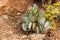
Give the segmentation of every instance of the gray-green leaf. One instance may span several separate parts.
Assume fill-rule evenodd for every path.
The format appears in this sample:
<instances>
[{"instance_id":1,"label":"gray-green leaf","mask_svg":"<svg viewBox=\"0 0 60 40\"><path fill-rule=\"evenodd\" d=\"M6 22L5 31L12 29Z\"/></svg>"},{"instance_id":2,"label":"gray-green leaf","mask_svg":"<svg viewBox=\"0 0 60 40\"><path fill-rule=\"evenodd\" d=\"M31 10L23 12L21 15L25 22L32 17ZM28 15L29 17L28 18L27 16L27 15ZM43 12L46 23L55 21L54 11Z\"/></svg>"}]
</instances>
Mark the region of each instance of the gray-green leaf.
<instances>
[{"instance_id":1,"label":"gray-green leaf","mask_svg":"<svg viewBox=\"0 0 60 40\"><path fill-rule=\"evenodd\" d=\"M29 23L28 31L30 31L32 26L32 22Z\"/></svg>"},{"instance_id":2,"label":"gray-green leaf","mask_svg":"<svg viewBox=\"0 0 60 40\"><path fill-rule=\"evenodd\" d=\"M42 32L43 30L43 28L40 24L39 26L39 32Z\"/></svg>"},{"instance_id":3,"label":"gray-green leaf","mask_svg":"<svg viewBox=\"0 0 60 40\"><path fill-rule=\"evenodd\" d=\"M24 24L26 23L22 24L22 29L25 31L27 31L28 27L28 24Z\"/></svg>"},{"instance_id":4,"label":"gray-green leaf","mask_svg":"<svg viewBox=\"0 0 60 40\"><path fill-rule=\"evenodd\" d=\"M32 22L34 22L38 19L32 16L29 16L29 20Z\"/></svg>"},{"instance_id":5,"label":"gray-green leaf","mask_svg":"<svg viewBox=\"0 0 60 40\"><path fill-rule=\"evenodd\" d=\"M45 12L44 11L40 11L40 17L44 17Z\"/></svg>"},{"instance_id":6,"label":"gray-green leaf","mask_svg":"<svg viewBox=\"0 0 60 40\"><path fill-rule=\"evenodd\" d=\"M46 20L44 16L43 18L41 18L39 22L40 22L41 26L42 25L44 24Z\"/></svg>"},{"instance_id":7,"label":"gray-green leaf","mask_svg":"<svg viewBox=\"0 0 60 40\"><path fill-rule=\"evenodd\" d=\"M29 18L27 17L23 17L23 21L26 22L30 22Z\"/></svg>"},{"instance_id":8,"label":"gray-green leaf","mask_svg":"<svg viewBox=\"0 0 60 40\"><path fill-rule=\"evenodd\" d=\"M33 13L32 7L28 8L29 11L29 13Z\"/></svg>"},{"instance_id":9,"label":"gray-green leaf","mask_svg":"<svg viewBox=\"0 0 60 40\"><path fill-rule=\"evenodd\" d=\"M38 7L35 3L33 6L34 13L37 13L38 9Z\"/></svg>"},{"instance_id":10,"label":"gray-green leaf","mask_svg":"<svg viewBox=\"0 0 60 40\"><path fill-rule=\"evenodd\" d=\"M48 30L49 29L51 25L49 21L47 21L44 26L45 30Z\"/></svg>"}]
</instances>

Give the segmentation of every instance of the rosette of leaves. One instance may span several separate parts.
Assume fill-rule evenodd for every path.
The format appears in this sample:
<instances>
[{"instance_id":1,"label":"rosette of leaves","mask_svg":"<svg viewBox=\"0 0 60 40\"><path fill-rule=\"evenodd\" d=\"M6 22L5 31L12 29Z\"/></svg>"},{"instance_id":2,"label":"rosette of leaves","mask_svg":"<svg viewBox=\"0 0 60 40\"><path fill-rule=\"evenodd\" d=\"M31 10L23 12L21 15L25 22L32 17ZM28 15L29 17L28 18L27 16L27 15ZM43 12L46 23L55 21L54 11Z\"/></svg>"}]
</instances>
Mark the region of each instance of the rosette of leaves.
<instances>
[{"instance_id":1,"label":"rosette of leaves","mask_svg":"<svg viewBox=\"0 0 60 40\"><path fill-rule=\"evenodd\" d=\"M44 14L46 13L42 10L42 11L39 10L37 5L35 4L33 4L33 6L29 8L28 9L27 15L26 13L23 17L23 21L24 21L22 25L22 29L25 31L35 31L33 32L41 33L48 30L50 27L51 26L50 21L47 21Z\"/></svg>"}]
</instances>

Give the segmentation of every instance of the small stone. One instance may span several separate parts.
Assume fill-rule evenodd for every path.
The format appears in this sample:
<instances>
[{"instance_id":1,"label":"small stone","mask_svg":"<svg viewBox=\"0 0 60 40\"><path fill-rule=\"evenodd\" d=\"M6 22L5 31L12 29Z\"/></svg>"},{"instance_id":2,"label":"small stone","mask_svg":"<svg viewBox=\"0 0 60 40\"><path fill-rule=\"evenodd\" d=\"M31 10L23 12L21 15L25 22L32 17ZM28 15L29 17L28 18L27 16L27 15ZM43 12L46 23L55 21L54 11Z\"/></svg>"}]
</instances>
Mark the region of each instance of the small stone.
<instances>
[{"instance_id":1,"label":"small stone","mask_svg":"<svg viewBox=\"0 0 60 40\"><path fill-rule=\"evenodd\" d=\"M22 37L22 38L26 38L28 36L25 35L23 36Z\"/></svg>"},{"instance_id":2,"label":"small stone","mask_svg":"<svg viewBox=\"0 0 60 40\"><path fill-rule=\"evenodd\" d=\"M4 19L8 19L8 16L6 15L2 15L2 16Z\"/></svg>"},{"instance_id":3,"label":"small stone","mask_svg":"<svg viewBox=\"0 0 60 40\"><path fill-rule=\"evenodd\" d=\"M0 7L5 6L7 4L7 0L0 0Z\"/></svg>"},{"instance_id":4,"label":"small stone","mask_svg":"<svg viewBox=\"0 0 60 40\"><path fill-rule=\"evenodd\" d=\"M4 40L8 40L5 38L1 39Z\"/></svg>"},{"instance_id":5,"label":"small stone","mask_svg":"<svg viewBox=\"0 0 60 40\"><path fill-rule=\"evenodd\" d=\"M22 13L17 13L17 16L21 14Z\"/></svg>"}]
</instances>

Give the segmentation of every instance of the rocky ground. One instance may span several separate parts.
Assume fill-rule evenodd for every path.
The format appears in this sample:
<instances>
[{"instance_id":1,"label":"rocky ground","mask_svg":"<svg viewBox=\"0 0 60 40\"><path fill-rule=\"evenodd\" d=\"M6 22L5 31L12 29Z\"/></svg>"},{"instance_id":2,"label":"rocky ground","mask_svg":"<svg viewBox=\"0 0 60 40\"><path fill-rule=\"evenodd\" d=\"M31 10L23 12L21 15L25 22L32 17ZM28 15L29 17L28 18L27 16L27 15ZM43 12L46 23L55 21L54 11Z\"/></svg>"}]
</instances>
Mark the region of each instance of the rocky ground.
<instances>
[{"instance_id":1,"label":"rocky ground","mask_svg":"<svg viewBox=\"0 0 60 40\"><path fill-rule=\"evenodd\" d=\"M42 40L43 38L44 36L45 38L45 34L34 34L36 33L32 34L28 34L28 35L20 31L23 31L19 29L17 29L17 25L15 29L15 26L12 21L10 17L6 15L2 15L1 17L0 15L0 40ZM20 26L19 28L21 28Z\"/></svg>"},{"instance_id":2,"label":"rocky ground","mask_svg":"<svg viewBox=\"0 0 60 40\"><path fill-rule=\"evenodd\" d=\"M60 25L59 24L60 24L60 21L57 22L57 29L56 30L50 30L46 33L44 34L29 33L28 32L26 33L21 29L22 19L21 18L24 14L23 14L23 11L26 11L26 8L28 8L28 6L32 5L31 1L30 0L27 1L27 0L15 1L15 0L0 0L0 40L60 40ZM26 4L29 3L30 5ZM21 4L20 6L19 4ZM16 3L18 3L16 4ZM14 1L14 2L13 1ZM3 3L2 3L3 2ZM17 5L18 4L18 5Z\"/></svg>"},{"instance_id":3,"label":"rocky ground","mask_svg":"<svg viewBox=\"0 0 60 40\"><path fill-rule=\"evenodd\" d=\"M56 27L58 28L55 30L50 30L45 34L39 34L33 33L29 34L31 33L27 34L25 33L20 29L21 27L22 26L18 27L17 26L15 27L16 26L12 23L15 23L11 20L12 18L6 15L2 15L1 17L0 15L0 40L60 40L60 27Z\"/></svg>"},{"instance_id":4,"label":"rocky ground","mask_svg":"<svg viewBox=\"0 0 60 40\"><path fill-rule=\"evenodd\" d=\"M13 8L9 6L8 7L4 6L6 7L1 8L0 17L0 40L42 40L45 35L46 34L38 34L34 33L32 34L28 33L30 34L27 33L26 35L26 33L22 31L21 26L22 21L21 17L24 15L20 13L20 12ZM7 10L7 8L8 8L8 9Z\"/></svg>"}]
</instances>

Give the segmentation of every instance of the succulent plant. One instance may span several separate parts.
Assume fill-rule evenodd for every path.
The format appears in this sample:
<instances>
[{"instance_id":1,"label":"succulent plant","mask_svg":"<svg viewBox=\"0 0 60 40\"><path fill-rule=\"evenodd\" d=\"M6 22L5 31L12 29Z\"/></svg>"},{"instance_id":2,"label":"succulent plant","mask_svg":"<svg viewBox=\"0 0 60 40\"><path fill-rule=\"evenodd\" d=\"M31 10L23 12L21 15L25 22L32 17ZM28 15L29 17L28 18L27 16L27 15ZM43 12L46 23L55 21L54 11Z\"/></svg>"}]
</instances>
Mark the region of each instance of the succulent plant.
<instances>
[{"instance_id":1,"label":"succulent plant","mask_svg":"<svg viewBox=\"0 0 60 40\"><path fill-rule=\"evenodd\" d=\"M24 21L22 25L22 29L25 31L33 31L39 33L45 32L46 31L52 28L53 27L50 27L54 24L54 26L53 29L56 25L54 23L55 23L54 18L51 18L54 20L49 20L49 19L51 15L55 16L49 12L49 14L46 9L46 11L40 10L39 10L37 5L35 4L33 4L33 6L29 8L28 9L27 15L26 13L23 17L23 21ZM52 25L52 21L53 23Z\"/></svg>"}]
</instances>

